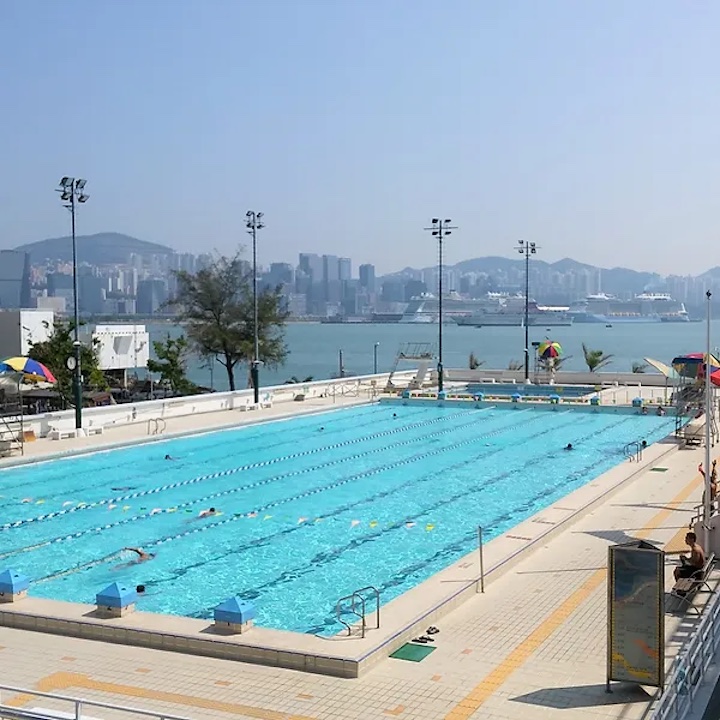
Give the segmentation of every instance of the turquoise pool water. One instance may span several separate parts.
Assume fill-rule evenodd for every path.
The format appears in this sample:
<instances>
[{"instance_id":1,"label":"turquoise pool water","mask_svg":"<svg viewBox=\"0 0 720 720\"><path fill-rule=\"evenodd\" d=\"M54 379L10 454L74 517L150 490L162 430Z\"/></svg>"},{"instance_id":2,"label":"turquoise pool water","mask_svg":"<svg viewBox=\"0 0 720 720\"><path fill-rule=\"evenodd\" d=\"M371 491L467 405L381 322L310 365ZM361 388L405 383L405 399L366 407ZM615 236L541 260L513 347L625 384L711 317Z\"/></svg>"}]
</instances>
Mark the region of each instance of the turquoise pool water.
<instances>
[{"instance_id":1,"label":"turquoise pool water","mask_svg":"<svg viewBox=\"0 0 720 720\"><path fill-rule=\"evenodd\" d=\"M138 604L141 610L209 618L215 605L236 594L256 604L259 625L297 631L330 634L340 630L333 613L337 598L365 585L378 586L385 603L475 548L477 525L482 525L489 540L623 460L622 448L628 441L645 438L650 444L673 431L673 418L539 409L372 405L132 447L0 471L0 569L11 568L29 576L33 596L94 604L95 594L113 581L149 588ZM141 547L157 556L147 563L129 564L125 546ZM198 512L213 505L222 514L199 520ZM570 453L562 450L569 441L577 448Z\"/></svg>"}]
</instances>

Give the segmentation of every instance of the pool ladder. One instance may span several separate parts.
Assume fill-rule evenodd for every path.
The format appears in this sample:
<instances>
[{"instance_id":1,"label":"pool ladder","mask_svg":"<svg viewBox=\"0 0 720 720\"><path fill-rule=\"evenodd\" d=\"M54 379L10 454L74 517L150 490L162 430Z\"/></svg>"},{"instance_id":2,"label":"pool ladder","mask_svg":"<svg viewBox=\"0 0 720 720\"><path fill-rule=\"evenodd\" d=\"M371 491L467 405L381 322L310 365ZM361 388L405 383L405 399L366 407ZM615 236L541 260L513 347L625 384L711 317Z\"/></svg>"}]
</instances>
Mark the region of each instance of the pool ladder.
<instances>
[{"instance_id":1,"label":"pool ladder","mask_svg":"<svg viewBox=\"0 0 720 720\"><path fill-rule=\"evenodd\" d=\"M638 462L642 459L643 453L643 447L640 441L633 441L628 443L627 443L623 449L623 453L631 462L634 461Z\"/></svg>"},{"instance_id":2,"label":"pool ladder","mask_svg":"<svg viewBox=\"0 0 720 720\"><path fill-rule=\"evenodd\" d=\"M148 420L147 431L147 435L158 435L163 434L166 428L166 421L162 418L152 418Z\"/></svg>"},{"instance_id":3,"label":"pool ladder","mask_svg":"<svg viewBox=\"0 0 720 720\"><path fill-rule=\"evenodd\" d=\"M375 596L376 608L375 612L376 618L375 630L380 628L380 593L378 589L373 586L367 586L357 590L350 594L339 599L336 605L336 612L337 620L347 628L348 636L352 635L352 627L349 623L342 619L343 605L346 601L350 601L350 605L349 612L360 619L361 629L361 637L364 638L367 626L366 617L366 599L363 593L371 592Z\"/></svg>"}]
</instances>

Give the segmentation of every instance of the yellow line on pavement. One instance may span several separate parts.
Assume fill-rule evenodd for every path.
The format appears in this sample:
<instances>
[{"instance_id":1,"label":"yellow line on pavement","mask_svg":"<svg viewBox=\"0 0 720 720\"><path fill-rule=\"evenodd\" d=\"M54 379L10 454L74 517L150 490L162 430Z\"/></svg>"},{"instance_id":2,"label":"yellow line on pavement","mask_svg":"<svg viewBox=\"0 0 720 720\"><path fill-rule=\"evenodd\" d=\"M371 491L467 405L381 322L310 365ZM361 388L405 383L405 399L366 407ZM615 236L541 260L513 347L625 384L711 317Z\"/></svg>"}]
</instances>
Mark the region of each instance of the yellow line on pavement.
<instances>
[{"instance_id":1,"label":"yellow line on pavement","mask_svg":"<svg viewBox=\"0 0 720 720\"><path fill-rule=\"evenodd\" d=\"M40 692L51 693L72 688L78 688L144 700L149 700L205 710L211 710L258 720L316 720L311 717L200 697L133 686L95 680L85 675L77 673L57 672L42 679L36 683L36 687ZM23 704L35 699L32 695L22 695Z\"/></svg>"},{"instance_id":2,"label":"yellow line on pavement","mask_svg":"<svg viewBox=\"0 0 720 720\"><path fill-rule=\"evenodd\" d=\"M445 720L468 720L518 668L526 662L529 658L606 579L606 568L596 571L546 618L513 650L506 656L498 666L477 685L445 716ZM677 510L677 506L689 497L693 491L700 486L702 479L698 475L675 496L666 508L658 512L634 537L641 539L645 538L666 520Z\"/></svg>"}]
</instances>

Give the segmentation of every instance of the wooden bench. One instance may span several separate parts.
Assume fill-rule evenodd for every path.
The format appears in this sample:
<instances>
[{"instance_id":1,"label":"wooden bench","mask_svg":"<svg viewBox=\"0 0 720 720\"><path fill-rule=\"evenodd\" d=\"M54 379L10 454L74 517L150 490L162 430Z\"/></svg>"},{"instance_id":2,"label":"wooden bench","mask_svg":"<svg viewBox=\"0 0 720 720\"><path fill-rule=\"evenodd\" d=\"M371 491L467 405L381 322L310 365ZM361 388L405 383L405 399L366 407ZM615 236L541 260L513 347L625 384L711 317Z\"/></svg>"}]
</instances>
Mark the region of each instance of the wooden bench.
<instances>
[{"instance_id":1,"label":"wooden bench","mask_svg":"<svg viewBox=\"0 0 720 720\"><path fill-rule=\"evenodd\" d=\"M715 554L713 553L708 556L702 569L697 571L693 577L687 578L682 578L676 581L670 593L671 600L677 600L678 607L692 609L700 616L700 610L691 604L695 594L704 586L710 593L714 592L707 582L714 565L715 559Z\"/></svg>"}]
</instances>

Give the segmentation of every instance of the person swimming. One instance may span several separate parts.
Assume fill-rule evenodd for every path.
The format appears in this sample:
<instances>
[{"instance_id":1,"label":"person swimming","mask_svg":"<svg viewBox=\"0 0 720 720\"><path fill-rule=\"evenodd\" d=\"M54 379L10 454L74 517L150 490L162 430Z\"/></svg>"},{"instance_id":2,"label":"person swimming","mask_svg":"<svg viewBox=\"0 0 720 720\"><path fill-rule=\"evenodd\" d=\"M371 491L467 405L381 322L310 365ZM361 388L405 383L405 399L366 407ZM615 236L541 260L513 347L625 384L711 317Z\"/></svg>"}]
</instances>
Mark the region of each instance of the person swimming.
<instances>
[{"instance_id":1,"label":"person swimming","mask_svg":"<svg viewBox=\"0 0 720 720\"><path fill-rule=\"evenodd\" d=\"M216 508L212 507L211 508L203 510L197 515L198 519L200 519L214 516L218 513L217 512Z\"/></svg>"},{"instance_id":2,"label":"person swimming","mask_svg":"<svg viewBox=\"0 0 720 720\"><path fill-rule=\"evenodd\" d=\"M136 586L136 592L138 595L145 594L146 590L146 586L142 584Z\"/></svg>"},{"instance_id":3,"label":"person swimming","mask_svg":"<svg viewBox=\"0 0 720 720\"><path fill-rule=\"evenodd\" d=\"M572 443L568 443L565 447L564 450L569 451L574 449Z\"/></svg>"},{"instance_id":4,"label":"person swimming","mask_svg":"<svg viewBox=\"0 0 720 720\"><path fill-rule=\"evenodd\" d=\"M123 486L121 487L112 487L111 490L116 492L121 491L127 491L131 490L136 489L137 486Z\"/></svg>"},{"instance_id":5,"label":"person swimming","mask_svg":"<svg viewBox=\"0 0 720 720\"><path fill-rule=\"evenodd\" d=\"M176 459L171 456L172 455L166 454L164 457L165 460L173 461Z\"/></svg>"},{"instance_id":6,"label":"person swimming","mask_svg":"<svg viewBox=\"0 0 720 720\"><path fill-rule=\"evenodd\" d=\"M125 551L134 553L138 556L133 562L138 563L148 561L155 557L155 553L149 553L145 552L142 548L126 547L122 549Z\"/></svg>"}]
</instances>

